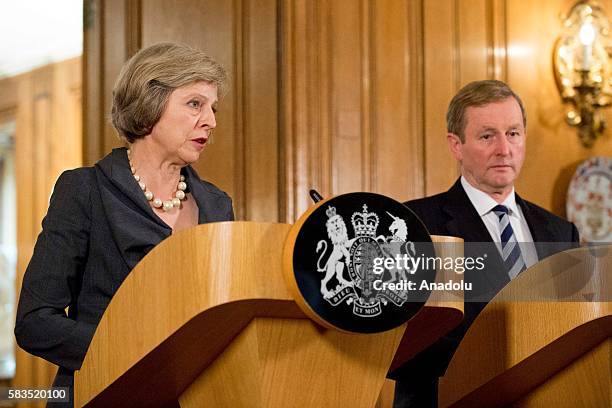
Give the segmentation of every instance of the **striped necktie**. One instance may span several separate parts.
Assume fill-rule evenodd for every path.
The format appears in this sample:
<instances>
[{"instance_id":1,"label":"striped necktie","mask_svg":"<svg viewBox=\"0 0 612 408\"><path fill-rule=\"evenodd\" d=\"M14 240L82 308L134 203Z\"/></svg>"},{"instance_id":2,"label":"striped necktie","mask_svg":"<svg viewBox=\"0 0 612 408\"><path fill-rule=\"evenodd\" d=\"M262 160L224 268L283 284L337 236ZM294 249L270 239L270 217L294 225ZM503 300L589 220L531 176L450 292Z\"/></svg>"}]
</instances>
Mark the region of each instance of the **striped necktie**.
<instances>
[{"instance_id":1,"label":"striped necktie","mask_svg":"<svg viewBox=\"0 0 612 408\"><path fill-rule=\"evenodd\" d=\"M510 278L513 279L525 269L525 263L521 253L520 247L518 243L510 222L507 206L497 205L491 210L497 215L499 219L501 235L501 240L502 256L506 270Z\"/></svg>"}]
</instances>

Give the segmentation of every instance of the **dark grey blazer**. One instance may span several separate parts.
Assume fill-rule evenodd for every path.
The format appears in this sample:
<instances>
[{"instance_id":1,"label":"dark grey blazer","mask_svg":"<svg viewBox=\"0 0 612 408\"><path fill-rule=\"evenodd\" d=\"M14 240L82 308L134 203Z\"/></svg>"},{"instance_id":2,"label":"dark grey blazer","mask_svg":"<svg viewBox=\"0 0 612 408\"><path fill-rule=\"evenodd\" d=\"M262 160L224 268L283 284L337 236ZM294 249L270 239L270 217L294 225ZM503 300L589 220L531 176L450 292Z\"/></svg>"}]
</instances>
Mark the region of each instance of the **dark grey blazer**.
<instances>
[{"instance_id":1,"label":"dark grey blazer","mask_svg":"<svg viewBox=\"0 0 612 408\"><path fill-rule=\"evenodd\" d=\"M476 294L470 295L476 297L465 302L464 319L459 326L392 374L397 380L395 407L422 406L434 405L433 397L416 395L427 389L437 393L434 385L429 387L426 379L437 382L438 377L443 375L459 343L472 323L491 298L509 282L500 254L495 249L488 252L489 256L485 268L486 274L480 272L471 276L467 271L464 280L474 282ZM484 223L472 204L458 179L447 192L405 203L424 223L430 234L439 235L448 235L463 238L466 243L491 243L492 239ZM539 261L557 252L577 246L579 241L578 231L573 224L523 199L516 195L516 200L524 215L534 241ZM470 249L475 252L480 252L482 245L466 245L466 256L481 256L483 253L469 253ZM398 394L403 392L402 388L406 388L406 394L400 398L413 403L404 403L398 400Z\"/></svg>"},{"instance_id":2,"label":"dark grey blazer","mask_svg":"<svg viewBox=\"0 0 612 408\"><path fill-rule=\"evenodd\" d=\"M57 180L33 255L25 273L17 311L15 335L20 347L59 366L54 386L72 386L73 371L80 368L96 327L112 297L131 270L149 251L173 232L153 211L130 171L125 148L115 149L93 167L86 167L64 172ZM200 179L191 166L182 169L190 192L196 201L199 209L199 223L233 220L232 202L228 195L211 184Z\"/></svg>"}]
</instances>

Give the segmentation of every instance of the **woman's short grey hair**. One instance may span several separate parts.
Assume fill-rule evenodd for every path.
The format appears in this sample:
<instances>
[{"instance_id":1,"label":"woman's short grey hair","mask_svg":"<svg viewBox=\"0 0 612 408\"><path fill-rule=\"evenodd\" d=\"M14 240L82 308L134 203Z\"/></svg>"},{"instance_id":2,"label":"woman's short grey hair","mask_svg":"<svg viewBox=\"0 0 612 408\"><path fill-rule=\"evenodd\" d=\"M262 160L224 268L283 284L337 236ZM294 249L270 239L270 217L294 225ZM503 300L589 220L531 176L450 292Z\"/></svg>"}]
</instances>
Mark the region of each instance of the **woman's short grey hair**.
<instances>
[{"instance_id":1,"label":"woman's short grey hair","mask_svg":"<svg viewBox=\"0 0 612 408\"><path fill-rule=\"evenodd\" d=\"M219 95L223 95L226 89L228 79L225 69L217 62L203 52L183 44L166 42L156 44L140 50L126 62L122 68L113 90L111 114L112 124L123 139L130 143L151 133L153 127L159 120L164 110L170 95L175 89L201 81L216 85Z\"/></svg>"},{"instance_id":2,"label":"woman's short grey hair","mask_svg":"<svg viewBox=\"0 0 612 408\"><path fill-rule=\"evenodd\" d=\"M519 96L504 82L497 80L482 80L472 82L461 88L451 101L448 108L446 117L447 125L447 132L457 135L463 144L465 141L465 112L468 107L475 106L482 106L490 103L502 101L512 96L518 103L522 113L524 127L526 127L526 115L524 106Z\"/></svg>"}]
</instances>

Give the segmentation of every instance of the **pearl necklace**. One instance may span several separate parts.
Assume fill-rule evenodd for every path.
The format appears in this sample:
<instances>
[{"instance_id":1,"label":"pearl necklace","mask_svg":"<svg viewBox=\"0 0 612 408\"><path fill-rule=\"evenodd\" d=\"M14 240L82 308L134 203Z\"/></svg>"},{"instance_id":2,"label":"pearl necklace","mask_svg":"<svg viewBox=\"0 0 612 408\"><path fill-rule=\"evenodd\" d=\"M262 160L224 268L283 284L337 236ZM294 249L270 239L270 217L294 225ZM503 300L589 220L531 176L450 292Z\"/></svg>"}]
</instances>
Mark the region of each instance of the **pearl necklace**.
<instances>
[{"instance_id":1,"label":"pearl necklace","mask_svg":"<svg viewBox=\"0 0 612 408\"><path fill-rule=\"evenodd\" d=\"M139 175L137 175L131 161L131 150L128 148L127 153L131 172L148 201L152 202L153 207L157 208L161 208L166 212L170 212L174 207L180 209L181 203L186 197L185 190L187 189L187 185L185 181L185 177L181 175L174 198L164 201L158 198L155 198L153 193L149 191Z\"/></svg>"}]
</instances>

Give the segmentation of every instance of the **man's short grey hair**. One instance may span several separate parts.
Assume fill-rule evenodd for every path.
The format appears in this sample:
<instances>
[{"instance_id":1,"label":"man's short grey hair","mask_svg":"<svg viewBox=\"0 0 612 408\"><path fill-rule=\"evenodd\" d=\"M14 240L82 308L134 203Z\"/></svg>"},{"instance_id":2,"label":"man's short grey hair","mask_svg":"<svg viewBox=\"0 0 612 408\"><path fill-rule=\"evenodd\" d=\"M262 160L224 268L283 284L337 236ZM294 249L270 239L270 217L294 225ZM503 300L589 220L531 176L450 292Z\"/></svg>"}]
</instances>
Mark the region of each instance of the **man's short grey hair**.
<instances>
[{"instance_id":1,"label":"man's short grey hair","mask_svg":"<svg viewBox=\"0 0 612 408\"><path fill-rule=\"evenodd\" d=\"M512 96L519 105L522 114L524 127L526 128L526 115L523 103L518 95L504 82L497 80L482 80L472 82L461 88L451 101L448 108L446 116L447 126L447 132L457 135L463 144L465 141L465 112L468 107L475 106L482 106L490 103L503 101Z\"/></svg>"}]
</instances>

